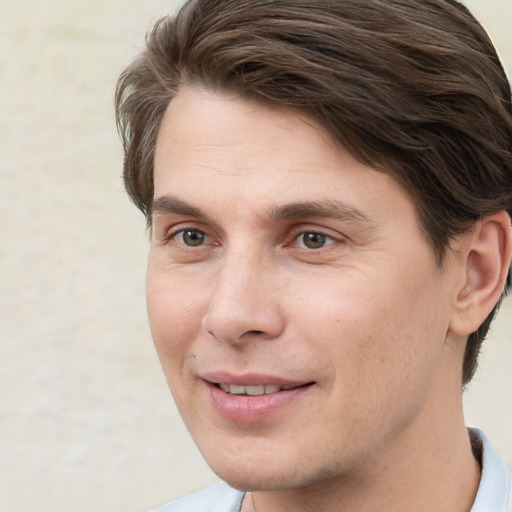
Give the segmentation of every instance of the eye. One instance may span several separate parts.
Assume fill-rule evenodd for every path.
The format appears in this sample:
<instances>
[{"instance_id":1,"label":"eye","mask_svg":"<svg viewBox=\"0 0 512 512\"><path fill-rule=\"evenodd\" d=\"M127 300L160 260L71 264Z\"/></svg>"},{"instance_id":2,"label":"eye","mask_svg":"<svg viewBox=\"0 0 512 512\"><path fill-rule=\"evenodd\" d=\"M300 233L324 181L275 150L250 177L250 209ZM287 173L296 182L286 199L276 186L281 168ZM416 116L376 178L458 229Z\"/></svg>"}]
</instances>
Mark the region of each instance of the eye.
<instances>
[{"instance_id":1,"label":"eye","mask_svg":"<svg viewBox=\"0 0 512 512\"><path fill-rule=\"evenodd\" d=\"M173 234L172 238L182 244L190 247L194 247L202 245L209 239L208 235L202 231L195 229L183 229Z\"/></svg>"},{"instance_id":2,"label":"eye","mask_svg":"<svg viewBox=\"0 0 512 512\"><path fill-rule=\"evenodd\" d=\"M321 233L315 232L305 232L300 234L297 238L297 245L302 248L313 249L319 249L334 242L333 239L327 235Z\"/></svg>"}]
</instances>

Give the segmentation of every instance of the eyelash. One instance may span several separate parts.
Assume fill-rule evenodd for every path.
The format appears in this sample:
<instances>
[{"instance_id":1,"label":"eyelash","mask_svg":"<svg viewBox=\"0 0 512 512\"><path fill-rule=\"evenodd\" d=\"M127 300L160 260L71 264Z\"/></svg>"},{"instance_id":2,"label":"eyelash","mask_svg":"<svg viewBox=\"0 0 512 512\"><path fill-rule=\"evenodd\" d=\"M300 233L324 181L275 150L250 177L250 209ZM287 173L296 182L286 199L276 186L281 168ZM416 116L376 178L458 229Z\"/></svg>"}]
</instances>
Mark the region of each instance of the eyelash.
<instances>
[{"instance_id":1,"label":"eyelash","mask_svg":"<svg viewBox=\"0 0 512 512\"><path fill-rule=\"evenodd\" d=\"M181 228L171 232L165 237L164 242L167 244L172 242L172 241L177 239L180 235L184 236L187 232L192 233L198 234L205 238L210 238L208 234L204 231L196 228ZM194 244L188 245L183 240L180 242L178 242L180 245L188 247L199 247L205 244L202 243L195 245Z\"/></svg>"},{"instance_id":2,"label":"eyelash","mask_svg":"<svg viewBox=\"0 0 512 512\"><path fill-rule=\"evenodd\" d=\"M331 236L324 233L320 231L309 230L307 231L303 231L299 233L294 236L293 241L297 245L301 237L303 241L302 243L303 247L299 247L300 249L307 250L313 250L311 251L319 250L331 245L337 241ZM314 235L309 240L315 243L313 238L320 238L324 242L318 247L308 247L306 241L305 243L306 238L303 238L307 235Z\"/></svg>"},{"instance_id":3,"label":"eyelash","mask_svg":"<svg viewBox=\"0 0 512 512\"><path fill-rule=\"evenodd\" d=\"M290 244L285 244L288 245L295 246L299 249L306 251L315 251L323 249L337 242L337 239L319 230L304 230L299 232L294 233ZM165 239L165 243L170 243L175 239L180 246L190 248L205 246L204 241L209 239L211 237L205 231L195 228L180 228L168 234ZM183 238L187 233L202 237L202 242L195 244L186 244ZM310 241L314 246L315 242L315 239L319 239L320 245L317 247L308 247L304 237L307 235L311 235ZM302 244L298 241L302 238ZM182 239L178 241L180 235Z\"/></svg>"}]
</instances>

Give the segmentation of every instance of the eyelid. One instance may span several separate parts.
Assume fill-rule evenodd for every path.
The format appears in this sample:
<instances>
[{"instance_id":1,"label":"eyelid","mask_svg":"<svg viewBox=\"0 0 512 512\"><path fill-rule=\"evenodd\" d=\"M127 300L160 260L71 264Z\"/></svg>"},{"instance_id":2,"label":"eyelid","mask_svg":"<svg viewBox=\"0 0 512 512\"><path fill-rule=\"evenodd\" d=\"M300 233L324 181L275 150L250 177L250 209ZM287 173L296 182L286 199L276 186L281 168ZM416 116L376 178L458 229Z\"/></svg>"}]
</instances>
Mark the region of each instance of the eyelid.
<instances>
[{"instance_id":1,"label":"eyelid","mask_svg":"<svg viewBox=\"0 0 512 512\"><path fill-rule=\"evenodd\" d=\"M198 229L189 229L185 228L177 231L172 235L172 239L180 238L180 244L189 247L195 247L204 246L208 242L211 237L203 231ZM197 245L190 245L184 242L184 238L186 233L196 233L201 235L202 239L201 243Z\"/></svg>"},{"instance_id":2,"label":"eyelid","mask_svg":"<svg viewBox=\"0 0 512 512\"><path fill-rule=\"evenodd\" d=\"M292 242L302 235L308 233L313 233L321 235L326 237L330 239L335 242L342 242L347 240L346 236L330 228L307 223L302 223L297 225L292 228L290 238Z\"/></svg>"},{"instance_id":3,"label":"eyelid","mask_svg":"<svg viewBox=\"0 0 512 512\"><path fill-rule=\"evenodd\" d=\"M205 230L194 226L195 227L189 226L182 226L178 225L166 230L165 235L168 238L172 238L176 236L176 235L185 231L195 231L207 234Z\"/></svg>"},{"instance_id":4,"label":"eyelid","mask_svg":"<svg viewBox=\"0 0 512 512\"><path fill-rule=\"evenodd\" d=\"M314 248L306 247L303 241L299 248L305 250L309 250L318 251L331 245L337 242L337 239L327 234L320 231L306 230L299 233L294 237L293 242L297 245L300 238L307 234L312 234L319 235L325 238L328 242L324 245L318 248Z\"/></svg>"},{"instance_id":5,"label":"eyelid","mask_svg":"<svg viewBox=\"0 0 512 512\"><path fill-rule=\"evenodd\" d=\"M186 231L196 231L204 234L208 239L212 239L212 235L203 227L196 222L190 221L182 221L165 228L162 233L161 240L164 244L168 244L180 234Z\"/></svg>"}]
</instances>

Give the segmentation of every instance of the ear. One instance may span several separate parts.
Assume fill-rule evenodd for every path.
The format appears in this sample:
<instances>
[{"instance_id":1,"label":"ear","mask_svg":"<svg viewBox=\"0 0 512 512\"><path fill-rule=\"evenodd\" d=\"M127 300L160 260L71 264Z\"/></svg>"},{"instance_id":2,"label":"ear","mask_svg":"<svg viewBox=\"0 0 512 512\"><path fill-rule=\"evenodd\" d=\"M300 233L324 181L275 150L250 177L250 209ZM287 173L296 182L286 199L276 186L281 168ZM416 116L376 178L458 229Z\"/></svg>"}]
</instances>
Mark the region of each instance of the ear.
<instances>
[{"instance_id":1,"label":"ear","mask_svg":"<svg viewBox=\"0 0 512 512\"><path fill-rule=\"evenodd\" d=\"M465 277L465 284L459 291L450 325L450 332L461 335L468 335L477 330L492 310L504 289L512 255L512 230L510 216L503 211L496 214L488 216L476 223L473 230L463 235L461 246Z\"/></svg>"}]
</instances>

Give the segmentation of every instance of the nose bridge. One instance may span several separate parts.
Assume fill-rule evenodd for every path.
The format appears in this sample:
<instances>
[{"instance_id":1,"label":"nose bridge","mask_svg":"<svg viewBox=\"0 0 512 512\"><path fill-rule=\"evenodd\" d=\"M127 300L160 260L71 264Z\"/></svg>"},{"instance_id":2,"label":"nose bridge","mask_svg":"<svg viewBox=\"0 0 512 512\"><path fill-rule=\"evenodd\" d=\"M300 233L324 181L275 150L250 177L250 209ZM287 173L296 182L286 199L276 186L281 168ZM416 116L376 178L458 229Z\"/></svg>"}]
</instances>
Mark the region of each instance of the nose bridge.
<instances>
[{"instance_id":1,"label":"nose bridge","mask_svg":"<svg viewBox=\"0 0 512 512\"><path fill-rule=\"evenodd\" d=\"M279 314L279 309L271 289L272 269L271 263L265 260L261 252L242 249L227 251L212 288L209 306L203 321L203 328L217 339L229 343L236 343L255 334L261 338L271 338L277 336L282 328L282 320Z\"/></svg>"},{"instance_id":2,"label":"nose bridge","mask_svg":"<svg viewBox=\"0 0 512 512\"><path fill-rule=\"evenodd\" d=\"M259 278L260 274L264 274L262 260L261 256L255 255L247 255L242 251L238 251L228 256L221 268L216 285L216 291L215 296L219 301L226 300L230 302L232 300L237 301L249 291L254 287ZM255 297L252 293L246 297L250 299Z\"/></svg>"}]
</instances>

